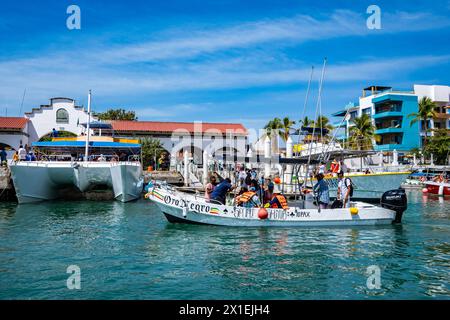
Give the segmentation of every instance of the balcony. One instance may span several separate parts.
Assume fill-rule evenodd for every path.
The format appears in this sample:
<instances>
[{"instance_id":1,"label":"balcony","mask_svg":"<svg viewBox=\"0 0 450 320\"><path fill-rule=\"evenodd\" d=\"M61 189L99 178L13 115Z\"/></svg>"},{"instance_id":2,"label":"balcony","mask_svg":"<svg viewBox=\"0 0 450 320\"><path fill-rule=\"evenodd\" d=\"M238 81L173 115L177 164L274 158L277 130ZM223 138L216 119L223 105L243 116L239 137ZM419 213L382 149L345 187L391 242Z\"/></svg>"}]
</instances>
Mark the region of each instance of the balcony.
<instances>
[{"instance_id":1,"label":"balcony","mask_svg":"<svg viewBox=\"0 0 450 320\"><path fill-rule=\"evenodd\" d=\"M332 126L335 128L345 128L346 126L346 121L338 121L333 123L332 122Z\"/></svg>"},{"instance_id":2,"label":"balcony","mask_svg":"<svg viewBox=\"0 0 450 320\"><path fill-rule=\"evenodd\" d=\"M448 113L436 113L434 118L437 119L450 119L450 114Z\"/></svg>"},{"instance_id":3,"label":"balcony","mask_svg":"<svg viewBox=\"0 0 450 320\"><path fill-rule=\"evenodd\" d=\"M375 133L375 134L379 135L393 133L402 133L405 131L401 128L397 128L391 127L389 128L385 128L376 130Z\"/></svg>"},{"instance_id":4,"label":"balcony","mask_svg":"<svg viewBox=\"0 0 450 320\"><path fill-rule=\"evenodd\" d=\"M398 150L396 151L402 150L403 146L400 144L386 144L382 145L374 145L374 150L377 151L389 151Z\"/></svg>"},{"instance_id":5,"label":"balcony","mask_svg":"<svg viewBox=\"0 0 450 320\"><path fill-rule=\"evenodd\" d=\"M374 119L378 119L390 117L402 117L405 115L401 112L397 111L385 111L383 112L377 113L373 115L373 116Z\"/></svg>"}]
</instances>

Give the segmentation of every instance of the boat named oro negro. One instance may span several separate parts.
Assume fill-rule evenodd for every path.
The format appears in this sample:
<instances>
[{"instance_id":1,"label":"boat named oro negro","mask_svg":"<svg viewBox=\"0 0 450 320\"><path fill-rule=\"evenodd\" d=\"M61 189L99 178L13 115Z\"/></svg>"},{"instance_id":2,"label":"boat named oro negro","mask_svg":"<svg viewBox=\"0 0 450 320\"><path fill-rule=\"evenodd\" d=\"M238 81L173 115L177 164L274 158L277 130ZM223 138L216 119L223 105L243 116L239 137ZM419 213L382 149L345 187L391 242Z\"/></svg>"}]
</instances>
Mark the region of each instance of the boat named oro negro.
<instances>
[{"instance_id":1,"label":"boat named oro negro","mask_svg":"<svg viewBox=\"0 0 450 320\"><path fill-rule=\"evenodd\" d=\"M81 136L72 138L53 138L52 141L36 142L32 144L37 154L37 161L19 161L9 165L19 204L61 198L75 190L81 193L95 189L112 190L115 199L124 202L137 199L141 196L143 188L142 166L139 159L141 147L137 140L124 139L102 136L93 136L86 142L87 136ZM90 153L86 159L84 152L88 143Z\"/></svg>"},{"instance_id":2,"label":"boat named oro negro","mask_svg":"<svg viewBox=\"0 0 450 320\"><path fill-rule=\"evenodd\" d=\"M305 227L383 225L401 222L403 213L407 208L407 201L405 191L401 189L385 192L381 199L381 207L361 202L352 202L350 208L328 209L321 209L315 206L313 202L305 201L287 209L261 208L248 208L231 205L225 205L191 194L180 192L170 186L155 182L153 186L145 196L158 206L169 222L176 223L204 224L209 225L246 227L258 227L262 226L279 227Z\"/></svg>"}]
</instances>

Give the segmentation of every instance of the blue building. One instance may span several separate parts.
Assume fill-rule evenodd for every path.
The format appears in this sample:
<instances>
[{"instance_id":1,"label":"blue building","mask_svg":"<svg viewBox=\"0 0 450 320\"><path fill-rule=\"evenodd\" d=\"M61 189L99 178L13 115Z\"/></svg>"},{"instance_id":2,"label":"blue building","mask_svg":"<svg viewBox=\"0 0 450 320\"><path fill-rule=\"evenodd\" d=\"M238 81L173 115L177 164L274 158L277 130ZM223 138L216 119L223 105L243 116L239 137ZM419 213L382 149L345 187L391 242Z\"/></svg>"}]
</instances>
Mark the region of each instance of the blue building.
<instances>
[{"instance_id":1,"label":"blue building","mask_svg":"<svg viewBox=\"0 0 450 320\"><path fill-rule=\"evenodd\" d=\"M437 105L436 111L437 115L435 119L429 119L428 128L443 128L450 129L450 116L448 107L450 99L450 87L446 86L434 86L414 85L414 91L394 91L391 87L381 86L373 86L363 89L363 94L357 103L353 102L348 104L344 109L331 115L340 118L338 122L332 123L337 131L336 136L339 140L348 141L350 129L353 125L352 120L364 114L368 114L372 119L373 123L376 127L376 133L378 139L366 142L372 145L374 150L378 151L389 152L394 150L406 152L414 148L421 148L423 143L423 138L425 135L423 123L419 122L412 124L409 115L418 111L420 99L425 96L431 98ZM429 132L428 135L433 135L433 132Z\"/></svg>"}]
</instances>

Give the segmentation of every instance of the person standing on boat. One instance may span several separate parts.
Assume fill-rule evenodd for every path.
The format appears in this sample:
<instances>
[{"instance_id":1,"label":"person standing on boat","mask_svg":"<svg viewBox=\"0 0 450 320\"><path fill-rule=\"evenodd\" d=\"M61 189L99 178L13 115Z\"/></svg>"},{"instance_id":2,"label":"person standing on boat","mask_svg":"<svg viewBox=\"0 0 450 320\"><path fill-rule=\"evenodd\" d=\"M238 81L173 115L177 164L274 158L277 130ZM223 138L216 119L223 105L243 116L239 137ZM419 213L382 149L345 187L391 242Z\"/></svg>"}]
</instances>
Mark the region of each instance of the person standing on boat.
<instances>
[{"instance_id":1,"label":"person standing on boat","mask_svg":"<svg viewBox=\"0 0 450 320\"><path fill-rule=\"evenodd\" d=\"M217 184L216 176L212 175L211 174L210 181L206 186L205 189L205 197L208 201L209 200L211 199L211 195L215 188Z\"/></svg>"},{"instance_id":2,"label":"person standing on boat","mask_svg":"<svg viewBox=\"0 0 450 320\"><path fill-rule=\"evenodd\" d=\"M321 209L325 209L329 206L328 205L330 202L329 190L328 183L324 180L324 176L321 172L316 176L317 182L313 188L314 193L316 196L317 201L320 208Z\"/></svg>"},{"instance_id":3,"label":"person standing on boat","mask_svg":"<svg viewBox=\"0 0 450 320\"><path fill-rule=\"evenodd\" d=\"M337 199L343 202L343 208L349 208L350 206L352 183L350 178L344 178L344 171L341 170L338 174L338 182Z\"/></svg>"},{"instance_id":4,"label":"person standing on boat","mask_svg":"<svg viewBox=\"0 0 450 320\"><path fill-rule=\"evenodd\" d=\"M3 149L5 148L1 148L0 152L1 162L1 166L5 165L7 160L7 154L5 150Z\"/></svg>"},{"instance_id":5,"label":"person standing on boat","mask_svg":"<svg viewBox=\"0 0 450 320\"><path fill-rule=\"evenodd\" d=\"M336 160L338 159L334 159L331 164L330 169L333 174L337 174L340 170L340 165L338 161Z\"/></svg>"},{"instance_id":6,"label":"person standing on boat","mask_svg":"<svg viewBox=\"0 0 450 320\"><path fill-rule=\"evenodd\" d=\"M324 161L322 161L319 167L319 169L318 173L323 175L324 173L325 175L326 165Z\"/></svg>"},{"instance_id":7,"label":"person standing on boat","mask_svg":"<svg viewBox=\"0 0 450 320\"><path fill-rule=\"evenodd\" d=\"M19 158L20 161L24 161L26 160L26 156L27 154L26 149L22 146L24 145L20 145L18 152Z\"/></svg>"},{"instance_id":8,"label":"person standing on boat","mask_svg":"<svg viewBox=\"0 0 450 320\"><path fill-rule=\"evenodd\" d=\"M211 199L220 202L221 204L225 204L226 200L226 196L229 191L233 190L233 187L229 178L225 178L221 183L216 186L211 194Z\"/></svg>"}]
</instances>

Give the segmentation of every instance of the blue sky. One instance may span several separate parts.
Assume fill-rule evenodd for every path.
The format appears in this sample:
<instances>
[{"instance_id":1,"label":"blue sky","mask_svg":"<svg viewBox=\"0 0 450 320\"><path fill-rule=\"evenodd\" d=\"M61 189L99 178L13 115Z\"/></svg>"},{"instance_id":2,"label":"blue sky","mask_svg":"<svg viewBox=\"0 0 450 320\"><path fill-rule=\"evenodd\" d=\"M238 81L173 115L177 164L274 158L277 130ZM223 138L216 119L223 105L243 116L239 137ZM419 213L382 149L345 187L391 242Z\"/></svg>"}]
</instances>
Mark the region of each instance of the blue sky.
<instances>
[{"instance_id":1,"label":"blue sky","mask_svg":"<svg viewBox=\"0 0 450 320\"><path fill-rule=\"evenodd\" d=\"M0 15L0 115L18 116L23 92L27 90L23 111L48 103L49 98L57 96L71 97L86 106L88 89L93 89L93 110L100 111L117 106L135 110L140 120L241 122L249 128L261 128L270 118L288 116L295 120L301 118L310 68L315 65L314 82L306 115L314 116L320 70L324 56L328 58L323 90L322 107L324 114L329 115L351 101L356 101L363 87L373 84L392 86L397 89L411 90L414 83L450 85L450 1L298 1L276 0L240 1L225 0L207 1L78 1L17 1L2 1ZM370 30L366 27L367 7L376 3L381 9L382 30ZM77 4L81 10L81 30L67 30L67 6Z\"/></svg>"}]
</instances>

